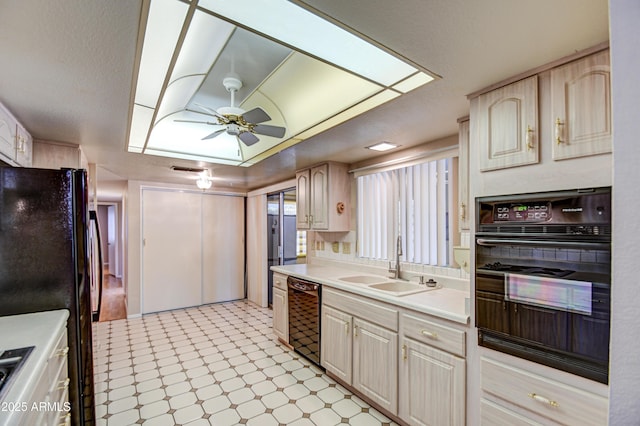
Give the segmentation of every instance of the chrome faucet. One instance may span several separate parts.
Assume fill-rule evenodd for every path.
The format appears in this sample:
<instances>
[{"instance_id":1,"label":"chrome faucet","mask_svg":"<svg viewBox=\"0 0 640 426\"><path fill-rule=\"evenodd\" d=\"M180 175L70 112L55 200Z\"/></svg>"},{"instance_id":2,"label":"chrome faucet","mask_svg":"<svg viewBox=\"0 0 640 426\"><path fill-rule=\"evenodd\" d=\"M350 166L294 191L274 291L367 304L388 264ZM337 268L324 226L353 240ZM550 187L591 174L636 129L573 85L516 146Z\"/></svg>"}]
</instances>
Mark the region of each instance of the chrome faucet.
<instances>
[{"instance_id":1,"label":"chrome faucet","mask_svg":"<svg viewBox=\"0 0 640 426\"><path fill-rule=\"evenodd\" d=\"M391 262L389 262L389 267L388 272L393 274L393 278L396 279L401 279L400 258L402 254L402 240L400 235L398 235L397 240L395 267L392 267Z\"/></svg>"}]
</instances>

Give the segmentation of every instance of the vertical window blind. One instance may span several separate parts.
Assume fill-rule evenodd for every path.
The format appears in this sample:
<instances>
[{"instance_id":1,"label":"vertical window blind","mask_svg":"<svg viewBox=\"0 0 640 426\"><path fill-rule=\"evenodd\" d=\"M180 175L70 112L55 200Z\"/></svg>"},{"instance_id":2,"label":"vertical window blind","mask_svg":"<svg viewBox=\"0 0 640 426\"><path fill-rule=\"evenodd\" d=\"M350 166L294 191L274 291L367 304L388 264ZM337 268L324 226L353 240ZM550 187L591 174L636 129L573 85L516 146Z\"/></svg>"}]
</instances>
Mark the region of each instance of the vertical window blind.
<instances>
[{"instance_id":1,"label":"vertical window blind","mask_svg":"<svg viewBox=\"0 0 640 426\"><path fill-rule=\"evenodd\" d=\"M401 168L357 177L358 217L357 229L359 242L358 251L359 257L382 260L391 260L395 258L397 235L401 236L403 254L400 258L402 262L444 266L450 264L450 243L452 239L452 228L449 220L452 210L452 184L449 179L453 158L446 158Z\"/></svg>"}]
</instances>

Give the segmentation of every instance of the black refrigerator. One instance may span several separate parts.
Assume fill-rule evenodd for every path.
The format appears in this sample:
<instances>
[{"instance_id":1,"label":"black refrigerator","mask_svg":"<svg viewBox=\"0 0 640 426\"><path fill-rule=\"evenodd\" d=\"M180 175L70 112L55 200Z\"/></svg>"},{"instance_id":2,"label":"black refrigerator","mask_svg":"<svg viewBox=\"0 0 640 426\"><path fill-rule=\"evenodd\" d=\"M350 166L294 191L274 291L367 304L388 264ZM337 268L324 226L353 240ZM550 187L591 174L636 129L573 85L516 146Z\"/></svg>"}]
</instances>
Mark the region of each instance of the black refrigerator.
<instances>
[{"instance_id":1,"label":"black refrigerator","mask_svg":"<svg viewBox=\"0 0 640 426\"><path fill-rule=\"evenodd\" d=\"M88 250L89 245L87 176L85 170L52 170L0 167L0 316L60 309L68 309L70 313L67 326L69 344L68 365L70 382L69 391L72 425L93 425L95 420L92 345L92 320L90 272Z\"/></svg>"}]
</instances>

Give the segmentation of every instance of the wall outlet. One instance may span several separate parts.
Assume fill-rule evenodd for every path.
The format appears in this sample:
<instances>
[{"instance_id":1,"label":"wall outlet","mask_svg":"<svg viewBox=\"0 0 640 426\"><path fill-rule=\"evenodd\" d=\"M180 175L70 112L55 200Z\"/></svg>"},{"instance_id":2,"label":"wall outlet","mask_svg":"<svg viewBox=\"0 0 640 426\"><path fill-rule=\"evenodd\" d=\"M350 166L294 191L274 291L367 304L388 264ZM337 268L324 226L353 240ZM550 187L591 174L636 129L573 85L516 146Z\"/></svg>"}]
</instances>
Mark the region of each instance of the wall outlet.
<instances>
[{"instance_id":1,"label":"wall outlet","mask_svg":"<svg viewBox=\"0 0 640 426\"><path fill-rule=\"evenodd\" d=\"M350 254L351 252L351 246L350 242L343 242L342 245L342 250L343 254Z\"/></svg>"}]
</instances>

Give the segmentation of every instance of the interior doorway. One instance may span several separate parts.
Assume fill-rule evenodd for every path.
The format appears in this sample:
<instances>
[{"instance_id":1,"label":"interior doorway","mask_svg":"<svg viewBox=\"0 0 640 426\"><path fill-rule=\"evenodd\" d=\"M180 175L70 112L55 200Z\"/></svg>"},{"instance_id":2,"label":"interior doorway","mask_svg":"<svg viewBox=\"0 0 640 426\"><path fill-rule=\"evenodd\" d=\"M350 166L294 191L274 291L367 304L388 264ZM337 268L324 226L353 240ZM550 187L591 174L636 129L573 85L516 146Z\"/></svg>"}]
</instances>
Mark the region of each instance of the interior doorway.
<instances>
[{"instance_id":1,"label":"interior doorway","mask_svg":"<svg viewBox=\"0 0 640 426\"><path fill-rule=\"evenodd\" d=\"M102 304L98 321L109 321L127 318L126 301L126 292L122 278L122 263L121 238L122 233L121 224L121 203L113 202L99 202L97 206L97 215L102 247L101 249L103 262L102 267L103 271Z\"/></svg>"},{"instance_id":2,"label":"interior doorway","mask_svg":"<svg viewBox=\"0 0 640 426\"><path fill-rule=\"evenodd\" d=\"M306 262L306 231L296 231L296 188L291 188L286 190L273 193L267 195L267 217L268 247L268 268L275 265L285 265ZM272 271L268 271L268 305L272 306L273 284Z\"/></svg>"}]
</instances>

